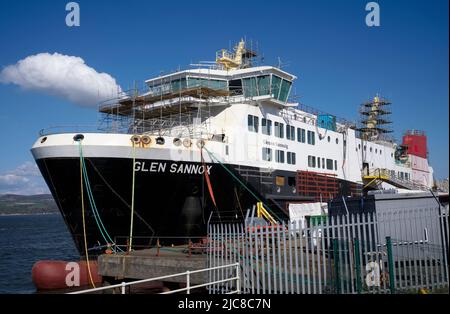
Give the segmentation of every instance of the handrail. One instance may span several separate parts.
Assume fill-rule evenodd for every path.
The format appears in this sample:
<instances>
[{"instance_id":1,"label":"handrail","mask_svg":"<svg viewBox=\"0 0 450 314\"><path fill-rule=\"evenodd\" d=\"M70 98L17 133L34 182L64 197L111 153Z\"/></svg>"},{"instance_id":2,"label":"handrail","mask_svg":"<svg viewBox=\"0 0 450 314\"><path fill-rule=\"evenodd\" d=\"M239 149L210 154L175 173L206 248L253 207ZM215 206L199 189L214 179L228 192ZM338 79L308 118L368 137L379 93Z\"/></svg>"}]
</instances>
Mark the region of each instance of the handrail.
<instances>
[{"instance_id":1,"label":"handrail","mask_svg":"<svg viewBox=\"0 0 450 314\"><path fill-rule=\"evenodd\" d=\"M129 286L143 283L181 276L186 276L186 287L166 292L160 293L161 294L170 294L178 292L186 291L187 294L190 294L190 290L215 284L225 282L236 280L236 290L229 292L228 294L241 294L240 285L240 263L234 263L232 264L224 265L202 269L173 274L130 282L121 282L123 283L108 286L89 289L67 293L68 294L83 294L93 292L106 290L110 289L121 288L121 294L126 294L126 287ZM229 278L212 282L191 286L190 283L190 275L196 273L225 268L229 267L236 267L236 276Z\"/></svg>"},{"instance_id":2,"label":"handrail","mask_svg":"<svg viewBox=\"0 0 450 314\"><path fill-rule=\"evenodd\" d=\"M80 132L85 133L106 133L106 132L99 129L97 124L78 124L80 125L75 124L73 125L69 124L67 125L57 125L44 128L39 131L39 136L49 135L53 134L62 133L76 133Z\"/></svg>"}]
</instances>

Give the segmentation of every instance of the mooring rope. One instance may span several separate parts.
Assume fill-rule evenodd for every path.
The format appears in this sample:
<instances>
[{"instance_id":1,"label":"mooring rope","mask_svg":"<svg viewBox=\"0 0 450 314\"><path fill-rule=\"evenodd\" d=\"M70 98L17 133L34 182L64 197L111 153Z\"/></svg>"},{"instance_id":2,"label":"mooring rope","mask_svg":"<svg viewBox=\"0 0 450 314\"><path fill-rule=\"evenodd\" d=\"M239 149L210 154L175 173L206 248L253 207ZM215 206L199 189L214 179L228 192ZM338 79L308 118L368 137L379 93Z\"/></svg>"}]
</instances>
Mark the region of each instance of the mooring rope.
<instances>
[{"instance_id":1,"label":"mooring rope","mask_svg":"<svg viewBox=\"0 0 450 314\"><path fill-rule=\"evenodd\" d=\"M103 239L104 239L105 243L111 243L114 253L116 250L115 248L120 251L123 252L116 244L112 239L105 226L104 225L96 205L91 188L86 166L84 159L81 143L79 141L79 148L81 161L83 169L84 180L86 188L88 194L88 198L93 212L95 221Z\"/></svg>"},{"instance_id":2,"label":"mooring rope","mask_svg":"<svg viewBox=\"0 0 450 314\"><path fill-rule=\"evenodd\" d=\"M203 147L209 155L212 161L214 161L218 163L239 183L259 202L263 203L264 207L269 211L269 213L276 217L278 221L282 221L270 208L270 207L265 204L253 191L252 192L248 186L243 182L227 167L216 157L215 157L213 153L208 150L204 145Z\"/></svg>"},{"instance_id":3,"label":"mooring rope","mask_svg":"<svg viewBox=\"0 0 450 314\"><path fill-rule=\"evenodd\" d=\"M135 192L135 167L136 157L135 146L134 142L132 143L133 147L132 151L133 153L133 159L132 168L133 166L132 173L132 193L131 208L130 227L129 245L128 252L131 252L132 247L133 233L133 224L134 212Z\"/></svg>"},{"instance_id":4,"label":"mooring rope","mask_svg":"<svg viewBox=\"0 0 450 314\"><path fill-rule=\"evenodd\" d=\"M87 239L86 230L85 215L84 196L83 177L83 172L82 155L80 155L80 177L81 197L82 217L83 229L84 241L86 260L87 266L90 282L94 289L96 287L93 280L91 271L89 258L87 246ZM78 141L79 145L80 148L81 146L81 141Z\"/></svg>"}]
</instances>

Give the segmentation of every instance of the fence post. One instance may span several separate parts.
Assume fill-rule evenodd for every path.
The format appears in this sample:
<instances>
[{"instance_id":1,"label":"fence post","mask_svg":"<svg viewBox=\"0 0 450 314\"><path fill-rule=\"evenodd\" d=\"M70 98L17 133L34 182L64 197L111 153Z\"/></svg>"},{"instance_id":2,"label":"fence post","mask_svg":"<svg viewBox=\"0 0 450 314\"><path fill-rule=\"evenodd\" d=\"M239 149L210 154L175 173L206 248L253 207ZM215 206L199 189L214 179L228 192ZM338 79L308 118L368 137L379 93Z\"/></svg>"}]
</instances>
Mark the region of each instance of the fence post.
<instances>
[{"instance_id":1,"label":"fence post","mask_svg":"<svg viewBox=\"0 0 450 314\"><path fill-rule=\"evenodd\" d=\"M339 264L339 260L338 243L338 239L333 239L333 255L334 259L335 279L335 286L337 294L341 293L340 292L340 283Z\"/></svg>"},{"instance_id":2,"label":"fence post","mask_svg":"<svg viewBox=\"0 0 450 314\"><path fill-rule=\"evenodd\" d=\"M389 275L389 282L390 290L391 294L395 293L395 284L394 267L391 238L392 237L388 236L386 238L387 253L388 257Z\"/></svg>"},{"instance_id":3,"label":"fence post","mask_svg":"<svg viewBox=\"0 0 450 314\"><path fill-rule=\"evenodd\" d=\"M187 275L186 282L187 294L190 294L190 271L186 271L186 277Z\"/></svg>"},{"instance_id":4,"label":"fence post","mask_svg":"<svg viewBox=\"0 0 450 314\"><path fill-rule=\"evenodd\" d=\"M240 284L240 265L241 264L237 263L236 268L236 277L237 277L236 282L237 288L236 286L237 290L237 294L240 294L241 293Z\"/></svg>"},{"instance_id":5,"label":"fence post","mask_svg":"<svg viewBox=\"0 0 450 314\"><path fill-rule=\"evenodd\" d=\"M122 282L121 285L121 294L126 294L126 287L125 282Z\"/></svg>"},{"instance_id":6,"label":"fence post","mask_svg":"<svg viewBox=\"0 0 450 314\"><path fill-rule=\"evenodd\" d=\"M354 254L355 258L356 276L356 286L358 294L360 294L362 290L361 275L360 255L359 254L360 249L359 248L359 239L355 238L354 241Z\"/></svg>"}]
</instances>

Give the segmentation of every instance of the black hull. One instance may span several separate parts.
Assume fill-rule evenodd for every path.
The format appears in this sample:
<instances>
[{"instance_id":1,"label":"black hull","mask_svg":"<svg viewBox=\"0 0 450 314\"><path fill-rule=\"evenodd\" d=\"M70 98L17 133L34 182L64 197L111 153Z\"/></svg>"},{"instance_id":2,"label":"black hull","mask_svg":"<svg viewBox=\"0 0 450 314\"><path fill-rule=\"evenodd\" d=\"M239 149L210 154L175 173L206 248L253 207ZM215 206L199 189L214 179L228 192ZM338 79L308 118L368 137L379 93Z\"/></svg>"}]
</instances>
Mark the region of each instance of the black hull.
<instances>
[{"instance_id":1,"label":"black hull","mask_svg":"<svg viewBox=\"0 0 450 314\"><path fill-rule=\"evenodd\" d=\"M135 175L133 247L154 245L158 237L162 244L186 243L187 239L205 236L208 220L227 222L239 222L243 220L247 210L257 203L257 198L269 205L271 210L281 219L287 219L286 203L291 199L298 201L302 199L288 186L276 191L274 179L280 172L263 175L258 168L216 164L206 165L210 169L209 176L217 208L213 204L205 176L201 171L202 163L175 162L162 160L137 160L137 170ZM117 244L125 246L130 232L130 224L132 189L132 160L127 158L85 158L85 162L93 197L104 225L111 237ZM81 255L84 255L84 239L81 204L80 165L79 158L49 158L37 160L37 164L55 199L77 247ZM87 194L87 190L84 185L84 195L86 230L88 248L105 245L105 241L94 218ZM278 200L266 197L275 194L280 196ZM224 167L233 172L234 178ZM245 183L246 189L236 178Z\"/></svg>"}]
</instances>

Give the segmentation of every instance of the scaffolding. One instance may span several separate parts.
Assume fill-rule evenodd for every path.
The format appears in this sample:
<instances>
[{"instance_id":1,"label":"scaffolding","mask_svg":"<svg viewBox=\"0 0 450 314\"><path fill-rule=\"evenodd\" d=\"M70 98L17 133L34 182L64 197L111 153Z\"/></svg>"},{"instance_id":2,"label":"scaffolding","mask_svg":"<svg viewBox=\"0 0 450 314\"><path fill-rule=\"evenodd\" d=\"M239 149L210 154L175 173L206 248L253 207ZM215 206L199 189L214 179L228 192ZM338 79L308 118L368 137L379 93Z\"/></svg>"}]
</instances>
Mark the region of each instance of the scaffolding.
<instances>
[{"instance_id":1,"label":"scaffolding","mask_svg":"<svg viewBox=\"0 0 450 314\"><path fill-rule=\"evenodd\" d=\"M392 123L389 117L392 113L389 108L390 102L386 99L382 98L377 95L370 101L363 103L360 108L360 112L361 118L360 122L361 126L358 130L361 132L361 136L363 140L374 141L386 140L387 138L385 135L394 131L386 126Z\"/></svg>"},{"instance_id":2,"label":"scaffolding","mask_svg":"<svg viewBox=\"0 0 450 314\"><path fill-rule=\"evenodd\" d=\"M215 89L202 86L180 89L176 91L171 91L157 95L147 92L140 94L137 89L123 93L117 98L104 103L100 104L98 110L100 115L99 130L121 133L159 135L197 138L201 138L210 135L210 119L213 115L214 107L218 103L218 99L222 99L223 103L218 104L226 105L226 99L229 93L226 89Z\"/></svg>"}]
</instances>

